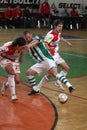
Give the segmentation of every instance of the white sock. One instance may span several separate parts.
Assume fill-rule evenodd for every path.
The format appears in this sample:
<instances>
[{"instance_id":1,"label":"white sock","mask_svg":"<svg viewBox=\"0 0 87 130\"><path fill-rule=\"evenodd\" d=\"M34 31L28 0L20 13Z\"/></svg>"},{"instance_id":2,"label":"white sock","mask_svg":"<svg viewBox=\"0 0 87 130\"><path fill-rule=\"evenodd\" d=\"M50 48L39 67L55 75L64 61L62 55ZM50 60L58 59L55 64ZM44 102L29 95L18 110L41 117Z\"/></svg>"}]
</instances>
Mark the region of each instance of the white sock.
<instances>
[{"instance_id":1,"label":"white sock","mask_svg":"<svg viewBox=\"0 0 87 130\"><path fill-rule=\"evenodd\" d=\"M7 88L9 84L8 83L7 81L5 84Z\"/></svg>"},{"instance_id":2,"label":"white sock","mask_svg":"<svg viewBox=\"0 0 87 130\"><path fill-rule=\"evenodd\" d=\"M65 76L60 74L57 74L56 77L58 79L69 88L71 86L73 86L71 84Z\"/></svg>"},{"instance_id":3,"label":"white sock","mask_svg":"<svg viewBox=\"0 0 87 130\"><path fill-rule=\"evenodd\" d=\"M63 70L58 74L60 74L66 76L67 74L67 72Z\"/></svg>"},{"instance_id":4,"label":"white sock","mask_svg":"<svg viewBox=\"0 0 87 130\"><path fill-rule=\"evenodd\" d=\"M40 91L41 87L46 83L49 81L49 80L46 75L45 75L39 83L38 85L33 87L34 90L39 91Z\"/></svg>"},{"instance_id":5,"label":"white sock","mask_svg":"<svg viewBox=\"0 0 87 130\"><path fill-rule=\"evenodd\" d=\"M8 79L8 83L10 88L11 93L11 97L13 95L15 95L15 82L14 75L9 75Z\"/></svg>"},{"instance_id":6,"label":"white sock","mask_svg":"<svg viewBox=\"0 0 87 130\"><path fill-rule=\"evenodd\" d=\"M7 88L9 86L8 82L9 81L5 82L5 87Z\"/></svg>"}]
</instances>

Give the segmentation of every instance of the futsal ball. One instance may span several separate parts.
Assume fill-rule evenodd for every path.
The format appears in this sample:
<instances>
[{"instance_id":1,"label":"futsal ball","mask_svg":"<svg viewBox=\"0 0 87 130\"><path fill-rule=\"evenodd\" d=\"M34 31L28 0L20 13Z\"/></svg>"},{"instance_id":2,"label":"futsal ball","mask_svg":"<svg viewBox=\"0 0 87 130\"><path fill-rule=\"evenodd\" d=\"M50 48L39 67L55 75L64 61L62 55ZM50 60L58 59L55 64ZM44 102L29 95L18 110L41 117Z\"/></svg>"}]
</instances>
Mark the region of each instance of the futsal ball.
<instances>
[{"instance_id":1,"label":"futsal ball","mask_svg":"<svg viewBox=\"0 0 87 130\"><path fill-rule=\"evenodd\" d=\"M60 93L58 96L58 99L60 103L65 103L68 99L68 95L64 93Z\"/></svg>"}]
</instances>

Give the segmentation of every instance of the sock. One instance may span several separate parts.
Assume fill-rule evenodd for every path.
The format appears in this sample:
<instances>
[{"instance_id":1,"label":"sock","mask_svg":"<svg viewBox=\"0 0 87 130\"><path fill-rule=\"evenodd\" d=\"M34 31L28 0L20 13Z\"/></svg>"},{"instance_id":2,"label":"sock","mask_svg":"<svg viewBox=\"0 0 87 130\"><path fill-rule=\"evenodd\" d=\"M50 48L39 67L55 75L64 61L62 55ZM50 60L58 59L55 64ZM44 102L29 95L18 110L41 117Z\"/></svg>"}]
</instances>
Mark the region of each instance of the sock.
<instances>
[{"instance_id":1,"label":"sock","mask_svg":"<svg viewBox=\"0 0 87 130\"><path fill-rule=\"evenodd\" d=\"M72 86L65 76L60 74L57 74L56 77L57 78L64 84L69 88L71 86Z\"/></svg>"},{"instance_id":2,"label":"sock","mask_svg":"<svg viewBox=\"0 0 87 130\"><path fill-rule=\"evenodd\" d=\"M46 75L45 75L39 83L38 85L33 87L34 90L36 91L40 91L41 87L46 83L49 81L49 80Z\"/></svg>"},{"instance_id":3,"label":"sock","mask_svg":"<svg viewBox=\"0 0 87 130\"><path fill-rule=\"evenodd\" d=\"M5 88L8 88L9 85L8 82L5 82Z\"/></svg>"},{"instance_id":4,"label":"sock","mask_svg":"<svg viewBox=\"0 0 87 130\"><path fill-rule=\"evenodd\" d=\"M11 97L13 95L15 95L15 82L14 75L9 75L8 79L8 83L10 88L11 93Z\"/></svg>"},{"instance_id":5,"label":"sock","mask_svg":"<svg viewBox=\"0 0 87 130\"><path fill-rule=\"evenodd\" d=\"M9 84L8 83L7 81L5 84L7 88Z\"/></svg>"},{"instance_id":6,"label":"sock","mask_svg":"<svg viewBox=\"0 0 87 130\"><path fill-rule=\"evenodd\" d=\"M60 74L66 76L67 74L67 72L63 70L58 74Z\"/></svg>"},{"instance_id":7,"label":"sock","mask_svg":"<svg viewBox=\"0 0 87 130\"><path fill-rule=\"evenodd\" d=\"M36 81L35 77L31 75L32 76L27 76L28 78L28 82L31 87L36 86Z\"/></svg>"},{"instance_id":8,"label":"sock","mask_svg":"<svg viewBox=\"0 0 87 130\"><path fill-rule=\"evenodd\" d=\"M59 74L65 76L67 75L67 72L63 70L62 71L61 70ZM60 84L61 82L58 78L57 81L59 82L60 81Z\"/></svg>"}]
</instances>

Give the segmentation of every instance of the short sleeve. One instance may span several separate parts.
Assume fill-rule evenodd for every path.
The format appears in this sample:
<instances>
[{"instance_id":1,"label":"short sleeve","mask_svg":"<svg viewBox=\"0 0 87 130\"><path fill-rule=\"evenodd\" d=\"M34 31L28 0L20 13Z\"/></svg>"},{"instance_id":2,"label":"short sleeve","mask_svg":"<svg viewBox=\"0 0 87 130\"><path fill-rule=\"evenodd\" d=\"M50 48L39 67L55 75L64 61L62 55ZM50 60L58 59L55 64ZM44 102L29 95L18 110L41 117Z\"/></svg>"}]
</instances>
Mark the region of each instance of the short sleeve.
<instances>
[{"instance_id":1,"label":"short sleeve","mask_svg":"<svg viewBox=\"0 0 87 130\"><path fill-rule=\"evenodd\" d=\"M50 43L53 39L55 37L51 34L47 34L44 39L44 42Z\"/></svg>"}]
</instances>

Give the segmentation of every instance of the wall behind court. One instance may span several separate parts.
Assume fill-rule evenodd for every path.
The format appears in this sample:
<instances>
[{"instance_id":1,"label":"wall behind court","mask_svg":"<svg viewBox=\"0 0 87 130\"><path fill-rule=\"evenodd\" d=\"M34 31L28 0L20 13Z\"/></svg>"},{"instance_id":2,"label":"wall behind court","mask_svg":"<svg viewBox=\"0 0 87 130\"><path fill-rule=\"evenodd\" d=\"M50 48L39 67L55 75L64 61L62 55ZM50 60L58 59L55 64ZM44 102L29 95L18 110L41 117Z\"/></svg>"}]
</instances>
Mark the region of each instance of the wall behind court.
<instances>
[{"instance_id":1,"label":"wall behind court","mask_svg":"<svg viewBox=\"0 0 87 130\"><path fill-rule=\"evenodd\" d=\"M11 8L18 6L16 5L20 5L20 7L24 9L24 8L28 6L28 7L32 7L33 9L37 9L38 10L40 6L40 0L0 0L0 12L4 12L4 11L8 6L13 7Z\"/></svg>"},{"instance_id":2,"label":"wall behind court","mask_svg":"<svg viewBox=\"0 0 87 130\"><path fill-rule=\"evenodd\" d=\"M48 0L49 3L51 7L57 6L56 7L57 9L61 11L64 7L67 7L70 12L72 8L75 7L76 7L79 13L83 13L85 6L87 6L87 0L55 0L51 1L53 0Z\"/></svg>"},{"instance_id":3,"label":"wall behind court","mask_svg":"<svg viewBox=\"0 0 87 130\"><path fill-rule=\"evenodd\" d=\"M54 6L59 10L61 11L64 7L67 7L70 12L73 7L76 7L79 13L83 13L85 6L87 6L87 0L48 0L49 3L51 7L55 7ZM40 4L45 0L0 0L0 12L4 10L4 9L10 5L12 7L14 7L18 4L23 8L27 6L31 6L36 9L38 10L40 8Z\"/></svg>"}]
</instances>

